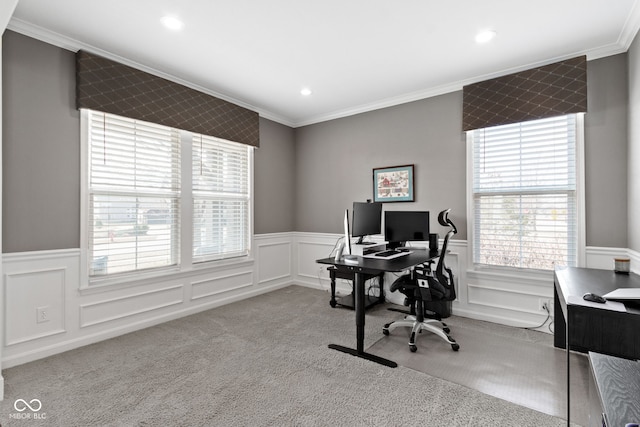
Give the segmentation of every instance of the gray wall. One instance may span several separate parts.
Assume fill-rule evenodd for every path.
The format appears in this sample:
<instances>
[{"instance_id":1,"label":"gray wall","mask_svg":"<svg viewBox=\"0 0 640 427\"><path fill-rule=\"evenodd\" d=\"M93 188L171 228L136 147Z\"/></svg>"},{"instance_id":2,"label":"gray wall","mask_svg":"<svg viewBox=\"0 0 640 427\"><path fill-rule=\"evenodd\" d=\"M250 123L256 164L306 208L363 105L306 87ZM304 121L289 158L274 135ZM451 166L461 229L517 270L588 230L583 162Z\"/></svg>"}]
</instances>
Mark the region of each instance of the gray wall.
<instances>
[{"instance_id":1,"label":"gray wall","mask_svg":"<svg viewBox=\"0 0 640 427\"><path fill-rule=\"evenodd\" d=\"M627 75L627 54L622 54L588 62L588 112L585 116L585 157L586 215L586 243L590 246L613 247L627 248L627 139L628 92Z\"/></svg>"},{"instance_id":2,"label":"gray wall","mask_svg":"<svg viewBox=\"0 0 640 427\"><path fill-rule=\"evenodd\" d=\"M340 232L342 228L342 216L345 208L351 209L352 201L364 201L373 197L372 168L414 164L415 202L385 203L384 210L429 210L436 213L445 208L453 209L450 216L459 229L458 238L466 239L466 150L465 138L461 129L462 107L461 91L296 129L296 175L298 179L296 202L296 230L314 232ZM436 220L432 218L432 231L444 234Z\"/></svg>"},{"instance_id":3,"label":"gray wall","mask_svg":"<svg viewBox=\"0 0 640 427\"><path fill-rule=\"evenodd\" d=\"M640 140L640 36L637 35L628 52L629 72L629 124L628 191L629 241L629 248L635 251L640 251Z\"/></svg>"},{"instance_id":4,"label":"gray wall","mask_svg":"<svg viewBox=\"0 0 640 427\"><path fill-rule=\"evenodd\" d=\"M254 208L254 233L259 234L282 232L289 232L295 230L295 188L296 184L295 173L295 145L293 129L261 117L260 122L260 147L255 153Z\"/></svg>"},{"instance_id":5,"label":"gray wall","mask_svg":"<svg viewBox=\"0 0 640 427\"><path fill-rule=\"evenodd\" d=\"M3 37L3 176L3 219L2 223L3 243L3 252L15 252L56 249L78 248L80 237L80 140L79 113L75 108L75 65L73 53L6 30Z\"/></svg>"},{"instance_id":6,"label":"gray wall","mask_svg":"<svg viewBox=\"0 0 640 427\"><path fill-rule=\"evenodd\" d=\"M3 192L3 253L74 248L80 247L80 118L75 106L75 64L74 53L7 30L3 36ZM256 233L287 232L294 230L294 145L292 129L264 119L260 119L261 145L255 156L255 179L256 196L254 209Z\"/></svg>"},{"instance_id":7,"label":"gray wall","mask_svg":"<svg viewBox=\"0 0 640 427\"><path fill-rule=\"evenodd\" d=\"M385 209L426 209L437 212L445 208L452 208L452 218L460 231L456 239L466 239L466 143L461 127L462 93L456 92L449 94L296 129L298 187L296 205L296 231L341 233L342 212L354 200L364 200L372 197L372 168L405 164L416 164L416 203L385 204ZM627 130L627 76L626 53L588 62L589 111L585 118L586 232L587 246L627 247L626 156ZM439 225L432 219L432 227Z\"/></svg>"},{"instance_id":8,"label":"gray wall","mask_svg":"<svg viewBox=\"0 0 640 427\"><path fill-rule=\"evenodd\" d=\"M457 238L466 240L466 147L461 125L461 91L296 129L260 119L261 145L255 157L255 234L297 231L340 233L342 212L356 200L372 198L372 168L415 164L416 203L385 203L385 209L427 209L434 212L452 207L452 217L460 231ZM6 30L3 42L3 253L79 247L80 154L79 117L74 100L74 66L73 53ZM586 192L587 244L591 246L628 247L640 251L640 225L633 214L640 204L640 180L633 165L640 164L640 83L638 76L640 49L636 40L629 53L588 62L589 112L586 117Z\"/></svg>"}]
</instances>

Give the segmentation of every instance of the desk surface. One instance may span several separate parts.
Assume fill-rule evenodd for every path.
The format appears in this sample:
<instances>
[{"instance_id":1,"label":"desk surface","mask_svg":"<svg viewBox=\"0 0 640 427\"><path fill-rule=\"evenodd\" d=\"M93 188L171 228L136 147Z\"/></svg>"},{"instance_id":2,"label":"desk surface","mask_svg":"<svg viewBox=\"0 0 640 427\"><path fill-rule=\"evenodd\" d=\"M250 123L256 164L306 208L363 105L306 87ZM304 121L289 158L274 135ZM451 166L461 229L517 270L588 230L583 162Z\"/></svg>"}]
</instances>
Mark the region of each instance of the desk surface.
<instances>
[{"instance_id":1,"label":"desk surface","mask_svg":"<svg viewBox=\"0 0 640 427\"><path fill-rule=\"evenodd\" d=\"M318 263L324 264L333 265L341 269L374 274L381 272L400 272L417 265L425 263L439 255L438 251L430 251L422 249L412 249L408 255L398 257L391 259L379 259L368 257L358 257L358 264L345 262L344 259L337 261L332 257L317 260Z\"/></svg>"},{"instance_id":2,"label":"desk surface","mask_svg":"<svg viewBox=\"0 0 640 427\"><path fill-rule=\"evenodd\" d=\"M566 305L575 305L588 306L594 308L607 309L607 304L602 305L595 303L584 302L582 297L585 293L590 292L600 295L603 295L620 288L640 288L640 276L633 274L618 274L608 270L568 267L566 268L557 268L555 271L557 285L560 288L558 293L565 318L567 314L566 309ZM632 304L627 304L626 312L634 314L640 314L640 309L636 306Z\"/></svg>"}]
</instances>

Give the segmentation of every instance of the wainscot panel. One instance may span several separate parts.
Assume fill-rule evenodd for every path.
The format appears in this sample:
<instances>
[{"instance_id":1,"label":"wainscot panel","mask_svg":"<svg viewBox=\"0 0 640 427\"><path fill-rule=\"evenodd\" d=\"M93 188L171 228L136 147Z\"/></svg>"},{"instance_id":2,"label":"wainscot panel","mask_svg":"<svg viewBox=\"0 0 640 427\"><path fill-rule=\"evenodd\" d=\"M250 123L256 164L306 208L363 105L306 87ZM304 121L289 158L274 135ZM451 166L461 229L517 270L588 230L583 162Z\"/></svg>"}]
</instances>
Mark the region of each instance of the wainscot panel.
<instances>
[{"instance_id":1,"label":"wainscot panel","mask_svg":"<svg viewBox=\"0 0 640 427\"><path fill-rule=\"evenodd\" d=\"M80 327L82 328L122 319L127 317L140 315L163 308L183 303L183 285L175 285L148 291L132 293L118 297L85 304L80 304Z\"/></svg>"},{"instance_id":2,"label":"wainscot panel","mask_svg":"<svg viewBox=\"0 0 640 427\"><path fill-rule=\"evenodd\" d=\"M258 261L258 283L262 284L284 280L289 281L292 275L292 243L290 234L273 234L269 235L262 235L259 239L256 238L257 253L256 257Z\"/></svg>"},{"instance_id":3,"label":"wainscot panel","mask_svg":"<svg viewBox=\"0 0 640 427\"><path fill-rule=\"evenodd\" d=\"M253 286L253 275L252 271L240 271L232 274L227 274L191 282L192 291L191 300L196 300L204 298L212 298L227 293L231 293L235 291L239 291Z\"/></svg>"},{"instance_id":4,"label":"wainscot panel","mask_svg":"<svg viewBox=\"0 0 640 427\"><path fill-rule=\"evenodd\" d=\"M22 304L14 303L7 304L5 310L5 345L9 346L66 332L65 327L65 278L67 269L63 267L49 269L25 271L5 274L5 297L7 302L23 302Z\"/></svg>"},{"instance_id":5,"label":"wainscot panel","mask_svg":"<svg viewBox=\"0 0 640 427\"><path fill-rule=\"evenodd\" d=\"M2 368L14 366L168 321L275 290L292 284L294 273L291 268L293 264L292 247L295 236L292 232L255 236L256 249L254 258L237 263L214 263L179 272L174 271L159 277L110 286L92 287L80 290L81 276L80 270L81 249L3 254L4 312L6 316L2 354ZM49 320L37 322L45 318Z\"/></svg>"}]
</instances>

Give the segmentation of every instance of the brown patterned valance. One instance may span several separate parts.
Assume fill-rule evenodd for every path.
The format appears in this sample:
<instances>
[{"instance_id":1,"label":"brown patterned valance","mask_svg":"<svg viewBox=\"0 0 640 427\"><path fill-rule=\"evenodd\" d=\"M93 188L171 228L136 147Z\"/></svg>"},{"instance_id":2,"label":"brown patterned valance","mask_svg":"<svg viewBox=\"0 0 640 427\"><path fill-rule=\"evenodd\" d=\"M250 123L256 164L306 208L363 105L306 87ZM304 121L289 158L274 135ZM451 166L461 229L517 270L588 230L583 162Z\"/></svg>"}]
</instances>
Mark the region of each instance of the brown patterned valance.
<instances>
[{"instance_id":1,"label":"brown patterned valance","mask_svg":"<svg viewBox=\"0 0 640 427\"><path fill-rule=\"evenodd\" d=\"M176 83L102 57L80 50L76 55L76 94L77 108L87 108L159 124L238 142L253 146L259 147L259 117L257 113L234 104Z\"/></svg>"},{"instance_id":2,"label":"brown patterned valance","mask_svg":"<svg viewBox=\"0 0 640 427\"><path fill-rule=\"evenodd\" d=\"M580 56L572 59L466 86L463 89L463 127L464 131L543 118L587 111L587 83L586 56Z\"/></svg>"}]
</instances>

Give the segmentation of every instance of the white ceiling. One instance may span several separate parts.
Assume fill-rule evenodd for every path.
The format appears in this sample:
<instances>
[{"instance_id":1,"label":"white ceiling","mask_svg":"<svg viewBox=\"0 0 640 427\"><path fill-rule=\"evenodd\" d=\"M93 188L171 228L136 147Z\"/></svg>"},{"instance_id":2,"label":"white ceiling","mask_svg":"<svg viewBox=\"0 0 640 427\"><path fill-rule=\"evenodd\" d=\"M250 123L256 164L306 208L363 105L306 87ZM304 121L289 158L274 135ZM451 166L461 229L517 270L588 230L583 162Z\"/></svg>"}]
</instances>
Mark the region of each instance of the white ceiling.
<instances>
[{"instance_id":1,"label":"white ceiling","mask_svg":"<svg viewBox=\"0 0 640 427\"><path fill-rule=\"evenodd\" d=\"M265 117L287 125L296 127L457 90L466 84L584 54L593 59L627 51L640 26L640 0L321 0L93 0L19 0L8 28L71 50L84 49L160 75L255 110ZM177 32L166 30L159 20L168 13L184 21L184 28ZM494 29L498 34L492 42L480 45L473 41L476 33L484 29ZM314 92L306 97L299 93L304 86Z\"/></svg>"}]
</instances>

